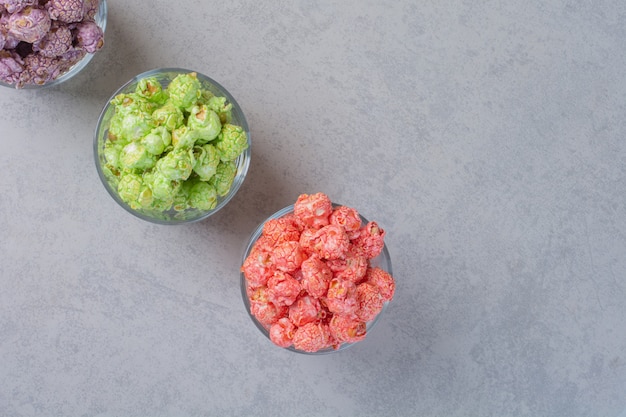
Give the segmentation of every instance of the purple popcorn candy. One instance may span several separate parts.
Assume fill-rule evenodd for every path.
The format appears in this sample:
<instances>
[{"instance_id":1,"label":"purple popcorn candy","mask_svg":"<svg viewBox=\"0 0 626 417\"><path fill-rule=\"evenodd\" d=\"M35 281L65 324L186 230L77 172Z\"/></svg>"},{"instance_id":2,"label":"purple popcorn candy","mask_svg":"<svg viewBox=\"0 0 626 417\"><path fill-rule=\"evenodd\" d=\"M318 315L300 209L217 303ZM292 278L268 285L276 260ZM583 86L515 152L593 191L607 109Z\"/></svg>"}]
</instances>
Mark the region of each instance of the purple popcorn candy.
<instances>
[{"instance_id":1,"label":"purple popcorn candy","mask_svg":"<svg viewBox=\"0 0 626 417\"><path fill-rule=\"evenodd\" d=\"M24 67L24 62L20 56L13 51L4 50L0 50L0 80L6 83L11 84L15 83L20 79L20 75L23 71Z\"/></svg>"},{"instance_id":2,"label":"purple popcorn candy","mask_svg":"<svg viewBox=\"0 0 626 417\"><path fill-rule=\"evenodd\" d=\"M65 70L63 63L58 57L46 57L38 53L33 53L24 58L24 69L20 75L20 78L18 82L18 88L26 84L42 85L55 79Z\"/></svg>"},{"instance_id":3,"label":"purple popcorn candy","mask_svg":"<svg viewBox=\"0 0 626 417\"><path fill-rule=\"evenodd\" d=\"M40 40L33 44L33 51L38 52L42 55L48 57L54 57L63 55L72 47L73 39L72 33L68 26L61 23L53 24L53 25L49 32Z\"/></svg>"},{"instance_id":4,"label":"purple popcorn candy","mask_svg":"<svg viewBox=\"0 0 626 417\"><path fill-rule=\"evenodd\" d=\"M74 30L74 38L76 43L75 46L80 49L82 49L89 53L94 53L101 49L104 44L104 35L102 30L94 21L84 21L77 24Z\"/></svg>"},{"instance_id":5,"label":"purple popcorn candy","mask_svg":"<svg viewBox=\"0 0 626 417\"><path fill-rule=\"evenodd\" d=\"M87 19L94 19L99 6L100 1L98 0L84 0L84 18Z\"/></svg>"},{"instance_id":6,"label":"purple popcorn candy","mask_svg":"<svg viewBox=\"0 0 626 417\"><path fill-rule=\"evenodd\" d=\"M43 9L40 9L29 6L19 12L13 14L9 17L8 22L9 33L21 41L32 43L36 42L43 38L50 29L51 25L51 20L47 11Z\"/></svg>"},{"instance_id":7,"label":"purple popcorn candy","mask_svg":"<svg viewBox=\"0 0 626 417\"><path fill-rule=\"evenodd\" d=\"M46 7L50 15L51 19L60 21L66 23L74 23L82 21L84 16L84 0L50 0L46 3Z\"/></svg>"},{"instance_id":8,"label":"purple popcorn candy","mask_svg":"<svg viewBox=\"0 0 626 417\"><path fill-rule=\"evenodd\" d=\"M35 6L40 2L37 0L3 0L2 5L8 13L15 13L20 11L29 6Z\"/></svg>"}]
</instances>

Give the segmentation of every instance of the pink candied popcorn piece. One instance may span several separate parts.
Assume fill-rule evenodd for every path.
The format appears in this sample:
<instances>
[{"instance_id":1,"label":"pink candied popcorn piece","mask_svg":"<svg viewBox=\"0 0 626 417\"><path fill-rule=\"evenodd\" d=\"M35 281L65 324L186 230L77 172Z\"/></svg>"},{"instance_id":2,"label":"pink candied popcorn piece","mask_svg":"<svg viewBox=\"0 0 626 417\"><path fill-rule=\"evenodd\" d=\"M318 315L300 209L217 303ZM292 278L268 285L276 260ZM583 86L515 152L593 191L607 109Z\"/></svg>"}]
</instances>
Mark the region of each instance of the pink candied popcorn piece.
<instances>
[{"instance_id":1,"label":"pink candied popcorn piece","mask_svg":"<svg viewBox=\"0 0 626 417\"><path fill-rule=\"evenodd\" d=\"M378 287L368 282L363 282L356 287L356 296L358 304L358 307L355 313L356 317L365 322L367 322L374 319L382 310L384 303Z\"/></svg>"},{"instance_id":2,"label":"pink candied popcorn piece","mask_svg":"<svg viewBox=\"0 0 626 417\"><path fill-rule=\"evenodd\" d=\"M329 224L329 217L332 212L332 203L327 195L320 193L310 195L306 194L301 194L294 205L294 213L303 226L308 227L319 228Z\"/></svg>"},{"instance_id":3,"label":"pink candied popcorn piece","mask_svg":"<svg viewBox=\"0 0 626 417\"><path fill-rule=\"evenodd\" d=\"M361 228L357 237L353 238L352 242L358 251L359 251L368 259L374 258L380 254L384 246L384 241L385 231L376 224L378 223L371 221Z\"/></svg>"},{"instance_id":4,"label":"pink candied popcorn piece","mask_svg":"<svg viewBox=\"0 0 626 417\"><path fill-rule=\"evenodd\" d=\"M300 237L300 230L297 222L295 216L291 215L266 221L263 227L262 234L274 245L286 241L299 241Z\"/></svg>"},{"instance_id":5,"label":"pink candied popcorn piece","mask_svg":"<svg viewBox=\"0 0 626 417\"><path fill-rule=\"evenodd\" d=\"M270 301L277 306L288 306L294 303L301 291L301 286L299 281L286 272L280 271L276 271L269 279L267 283L267 296Z\"/></svg>"},{"instance_id":6,"label":"pink candied popcorn piece","mask_svg":"<svg viewBox=\"0 0 626 417\"><path fill-rule=\"evenodd\" d=\"M349 281L337 278L333 278L330 283L326 297L324 298L324 302L329 311L334 314L345 315L349 315L354 314L359 306L357 300L356 285Z\"/></svg>"},{"instance_id":7,"label":"pink candied popcorn piece","mask_svg":"<svg viewBox=\"0 0 626 417\"><path fill-rule=\"evenodd\" d=\"M326 293L330 282L333 277L333 274L329 267L315 255L314 255L305 260L301 265L302 278L301 282L302 288L308 292L312 297L319 298L323 297Z\"/></svg>"},{"instance_id":8,"label":"pink candied popcorn piece","mask_svg":"<svg viewBox=\"0 0 626 417\"><path fill-rule=\"evenodd\" d=\"M365 322L349 316L343 315L334 315L329 323L329 330L332 337L338 342L353 343L363 340L366 336L367 330Z\"/></svg>"},{"instance_id":9,"label":"pink candied popcorn piece","mask_svg":"<svg viewBox=\"0 0 626 417\"><path fill-rule=\"evenodd\" d=\"M361 226L361 219L357 210L353 208L345 206L339 206L333 210L329 218L330 224L337 225L343 227L346 232L349 236L353 232L357 232Z\"/></svg>"},{"instance_id":10,"label":"pink candied popcorn piece","mask_svg":"<svg viewBox=\"0 0 626 417\"><path fill-rule=\"evenodd\" d=\"M277 269L286 272L292 272L298 269L303 261L308 257L300 246L299 242L295 241L286 241L278 244L274 247L271 256L271 261Z\"/></svg>"},{"instance_id":11,"label":"pink candied popcorn piece","mask_svg":"<svg viewBox=\"0 0 626 417\"><path fill-rule=\"evenodd\" d=\"M303 295L296 299L296 301L289 307L288 316L292 323L296 326L301 326L307 323L320 321L320 319L324 318L326 315L321 305L319 300L308 295Z\"/></svg>"},{"instance_id":12,"label":"pink candied popcorn piece","mask_svg":"<svg viewBox=\"0 0 626 417\"><path fill-rule=\"evenodd\" d=\"M315 233L313 246L313 250L323 259L337 259L343 257L349 249L350 241L348 236L342 227L334 225L328 225L321 228Z\"/></svg>"},{"instance_id":13,"label":"pink candied popcorn piece","mask_svg":"<svg viewBox=\"0 0 626 417\"><path fill-rule=\"evenodd\" d=\"M333 340L328 329L328 325L320 323L308 323L297 328L293 337L293 344L296 349L308 352L316 352L320 350L331 346Z\"/></svg>"},{"instance_id":14,"label":"pink candied popcorn piece","mask_svg":"<svg viewBox=\"0 0 626 417\"><path fill-rule=\"evenodd\" d=\"M250 303L250 313L263 325L268 327L283 317L287 317L288 311L288 307L284 306L277 306L268 300L266 287L262 287L255 290L249 299Z\"/></svg>"},{"instance_id":15,"label":"pink candied popcorn piece","mask_svg":"<svg viewBox=\"0 0 626 417\"><path fill-rule=\"evenodd\" d=\"M368 282L376 286L384 302L390 301L393 297L395 293L395 281L393 277L389 273L378 267L374 267L372 268L368 268L365 279Z\"/></svg>"},{"instance_id":16,"label":"pink candied popcorn piece","mask_svg":"<svg viewBox=\"0 0 626 417\"><path fill-rule=\"evenodd\" d=\"M311 254L314 250L315 239L315 235L318 229L307 228L302 231L300 237L299 242L302 249Z\"/></svg>"},{"instance_id":17,"label":"pink candied popcorn piece","mask_svg":"<svg viewBox=\"0 0 626 417\"><path fill-rule=\"evenodd\" d=\"M268 242L261 236L255 243L248 256L244 261L241 270L249 284L256 287L267 285L266 284L269 278L273 275L275 268L271 261L271 251L272 249Z\"/></svg>"},{"instance_id":18,"label":"pink candied popcorn piece","mask_svg":"<svg viewBox=\"0 0 626 417\"><path fill-rule=\"evenodd\" d=\"M356 284L362 281L365 277L369 264L367 258L360 252L354 249L352 244L344 257L339 259L327 261L327 264L334 274L335 277L350 281Z\"/></svg>"},{"instance_id":19,"label":"pink candied popcorn piece","mask_svg":"<svg viewBox=\"0 0 626 417\"><path fill-rule=\"evenodd\" d=\"M296 328L291 321L287 317L283 317L270 326L269 332L270 340L275 344L281 347L286 348L293 344L293 339Z\"/></svg>"}]
</instances>

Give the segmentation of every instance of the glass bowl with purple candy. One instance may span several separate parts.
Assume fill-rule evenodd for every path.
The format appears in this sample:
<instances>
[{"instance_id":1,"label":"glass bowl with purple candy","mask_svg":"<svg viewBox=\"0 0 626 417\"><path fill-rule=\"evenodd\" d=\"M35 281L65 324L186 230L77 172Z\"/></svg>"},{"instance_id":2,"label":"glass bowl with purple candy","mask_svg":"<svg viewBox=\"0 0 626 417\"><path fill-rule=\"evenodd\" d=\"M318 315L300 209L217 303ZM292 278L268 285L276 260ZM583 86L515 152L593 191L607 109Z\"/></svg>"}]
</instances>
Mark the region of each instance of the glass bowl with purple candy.
<instances>
[{"instance_id":1,"label":"glass bowl with purple candy","mask_svg":"<svg viewBox=\"0 0 626 417\"><path fill-rule=\"evenodd\" d=\"M97 52L103 47L107 18L107 7L106 0L6 0L0 3L0 86L21 89L33 89L57 85L72 78L87 66Z\"/></svg>"}]
</instances>

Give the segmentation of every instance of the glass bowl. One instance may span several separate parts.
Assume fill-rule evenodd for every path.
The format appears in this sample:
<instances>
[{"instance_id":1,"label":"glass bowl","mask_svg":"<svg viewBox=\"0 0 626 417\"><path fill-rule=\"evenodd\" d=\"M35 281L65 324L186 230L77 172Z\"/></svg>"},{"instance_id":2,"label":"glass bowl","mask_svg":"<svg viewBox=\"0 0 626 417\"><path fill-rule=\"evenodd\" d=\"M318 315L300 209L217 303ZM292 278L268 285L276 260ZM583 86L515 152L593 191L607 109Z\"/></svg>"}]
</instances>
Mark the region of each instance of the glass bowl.
<instances>
[{"instance_id":1,"label":"glass bowl","mask_svg":"<svg viewBox=\"0 0 626 417\"><path fill-rule=\"evenodd\" d=\"M96 53L86 53L83 58L78 61L67 70L59 75L58 77L53 80L40 85L36 84L25 84L19 87L19 89L40 89L52 87L60 84L72 78L84 69L94 57ZM100 0L98 8L94 18L95 23L105 32L106 30L108 10L106 0ZM7 83L0 81L0 86L16 89L16 85Z\"/></svg>"},{"instance_id":2,"label":"glass bowl","mask_svg":"<svg viewBox=\"0 0 626 417\"><path fill-rule=\"evenodd\" d=\"M94 140L94 156L98 174L105 188L114 200L127 211L141 219L158 224L170 225L194 222L206 219L220 210L232 199L242 185L249 167L251 154L251 137L246 119L240 107L232 95L216 81L196 71L178 68L158 68L139 74L120 87L110 98L100 114L95 131ZM134 92L139 82L144 79L155 78L160 82L164 91L176 76L195 72L203 90L207 90L217 97L224 97L232 106L230 123L241 127L245 133L247 140L247 148L234 161L236 168L235 177L227 194L223 196L218 196L216 206L212 209L207 210L191 208L180 210L171 209L165 210L134 209L120 197L117 188L117 177L105 168L106 158L104 151L105 144L108 137L110 121L115 113L115 107L111 102L117 95Z\"/></svg>"},{"instance_id":3,"label":"glass bowl","mask_svg":"<svg viewBox=\"0 0 626 417\"><path fill-rule=\"evenodd\" d=\"M294 205L291 205L276 212L261 223L254 231L250 237L245 247L241 261L242 265L250 253L254 245L262 235L263 227L267 221L289 215L294 212ZM248 295L248 283L242 271L240 274L240 283L242 298L247 312L252 321L265 337L270 341L269 329L257 320L251 312L250 301ZM386 243L380 254L376 257L370 260L370 266L380 268L393 276L391 259ZM343 351L360 342L354 342L352 343L343 343L337 348L330 347L313 352L304 351L297 349L292 345L286 348L281 348L297 353L309 355L323 355ZM388 306L389 301L384 303L381 311L374 319L366 323L366 335L370 333L384 313ZM359 214L363 225L369 221L366 218ZM341 205L333 202L333 209Z\"/></svg>"}]
</instances>

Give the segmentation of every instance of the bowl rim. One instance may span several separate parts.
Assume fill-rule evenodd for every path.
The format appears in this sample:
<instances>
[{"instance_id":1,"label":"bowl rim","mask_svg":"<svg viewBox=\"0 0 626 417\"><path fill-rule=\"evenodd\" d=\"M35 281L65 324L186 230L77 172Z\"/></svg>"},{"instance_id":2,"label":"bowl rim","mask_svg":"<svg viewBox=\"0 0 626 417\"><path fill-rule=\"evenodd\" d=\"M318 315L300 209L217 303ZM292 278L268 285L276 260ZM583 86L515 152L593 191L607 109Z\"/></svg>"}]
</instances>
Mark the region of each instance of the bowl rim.
<instances>
[{"instance_id":1,"label":"bowl rim","mask_svg":"<svg viewBox=\"0 0 626 417\"><path fill-rule=\"evenodd\" d=\"M163 67L149 70L136 75L116 89L105 103L99 115L94 132L93 151L96 168L102 184L112 198L124 209L131 214L143 220L160 225L175 225L195 223L204 220L213 215L226 206L239 190L247 176L250 164L252 143L250 130L243 110L231 93L217 81L199 71L176 67ZM227 195L218 200L217 206L213 210L204 211L196 217L185 219L165 219L157 218L133 209L119 197L118 193L111 186L106 178L101 165L100 156L99 133L108 113L112 108L111 101L124 90L143 79L153 76L172 73L178 75L183 74L196 73L201 82L208 83L228 100L237 114L238 124L246 133L248 147L234 160L237 164L237 173L234 181Z\"/></svg>"},{"instance_id":2,"label":"bowl rim","mask_svg":"<svg viewBox=\"0 0 626 417\"><path fill-rule=\"evenodd\" d=\"M323 355L337 353L346 350L355 345L364 341L367 337L363 340L357 342L347 343L342 343L338 349L330 347L314 352L309 352L296 349L293 345L283 348L274 344L270 339L269 334L269 330L262 325L252 314L250 310L250 305L246 289L246 279L243 272L240 269L240 289L242 297L242 301L250 319L272 345L278 348L300 354L309 355ZM294 205L292 204L277 211L262 221L254 230L245 243L240 265L242 265L249 254L253 246L261 235L265 223L270 220L282 217L294 212ZM378 256L372 259L374 266L380 266L382 261L385 265L380 267L393 276L391 257L386 242L381 252ZM368 334L372 331L388 307L390 301L386 301L383 305L383 308L375 318L366 324ZM363 224L370 221L359 212L359 215ZM337 207L343 206L343 204L332 202L333 209Z\"/></svg>"},{"instance_id":3,"label":"bowl rim","mask_svg":"<svg viewBox=\"0 0 626 417\"><path fill-rule=\"evenodd\" d=\"M11 84L0 81L0 86L22 90L41 90L57 86L72 78L83 70L95 56L99 52L94 53L86 53L85 56L52 81L40 85L32 84L26 84L17 89L16 84ZM99 5L94 20L102 30L104 35L106 33L106 29L108 16L108 8L106 0L99 0Z\"/></svg>"}]
</instances>

